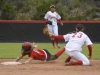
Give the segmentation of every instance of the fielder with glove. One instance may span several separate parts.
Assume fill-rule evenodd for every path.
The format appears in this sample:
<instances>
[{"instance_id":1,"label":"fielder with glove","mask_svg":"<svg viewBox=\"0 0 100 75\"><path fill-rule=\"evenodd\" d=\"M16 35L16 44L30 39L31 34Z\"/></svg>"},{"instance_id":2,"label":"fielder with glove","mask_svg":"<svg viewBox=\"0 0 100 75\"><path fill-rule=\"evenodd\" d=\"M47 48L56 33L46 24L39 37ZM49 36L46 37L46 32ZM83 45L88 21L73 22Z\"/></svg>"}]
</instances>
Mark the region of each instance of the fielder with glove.
<instances>
[{"instance_id":1,"label":"fielder with glove","mask_svg":"<svg viewBox=\"0 0 100 75\"><path fill-rule=\"evenodd\" d=\"M55 38L61 40L66 40L64 41L68 43L66 45L65 48L64 46L66 54L69 56L65 61L66 65L65 63L66 66L73 65L90 65L90 63L89 59L91 59L92 55L92 44L93 44L88 36L83 32L84 28L83 24L77 24L75 28L77 30L75 32L68 34L64 35L60 35L56 36L52 34L48 31L46 29L45 33L46 35L52 38ZM82 49L82 47L84 44L88 47L89 53L89 58L88 58L83 54L81 53ZM70 61L71 58L75 59L77 61Z\"/></svg>"},{"instance_id":2,"label":"fielder with glove","mask_svg":"<svg viewBox=\"0 0 100 75\"><path fill-rule=\"evenodd\" d=\"M45 21L47 26L46 26L51 33L55 35L58 35L58 28L57 21L59 21L59 22L63 27L63 24L61 20L61 16L55 11L55 7L56 6L52 5L50 7L51 10L46 13L44 17ZM59 48L60 48L59 41L58 39L51 38L51 41L54 48L57 46Z\"/></svg>"}]
</instances>

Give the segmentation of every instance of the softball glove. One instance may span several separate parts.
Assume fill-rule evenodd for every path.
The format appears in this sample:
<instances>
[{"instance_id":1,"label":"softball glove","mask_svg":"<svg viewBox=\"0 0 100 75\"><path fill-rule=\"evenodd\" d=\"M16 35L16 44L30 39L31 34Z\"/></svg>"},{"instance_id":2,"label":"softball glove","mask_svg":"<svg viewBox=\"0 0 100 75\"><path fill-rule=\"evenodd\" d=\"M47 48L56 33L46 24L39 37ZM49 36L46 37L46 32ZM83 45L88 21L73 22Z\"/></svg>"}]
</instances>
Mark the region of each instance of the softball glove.
<instances>
[{"instance_id":1,"label":"softball glove","mask_svg":"<svg viewBox=\"0 0 100 75\"><path fill-rule=\"evenodd\" d=\"M47 36L51 38L52 34L50 32L47 28L44 28L43 31L43 33Z\"/></svg>"},{"instance_id":2,"label":"softball glove","mask_svg":"<svg viewBox=\"0 0 100 75\"><path fill-rule=\"evenodd\" d=\"M52 25L52 21L47 21L46 24Z\"/></svg>"}]
</instances>

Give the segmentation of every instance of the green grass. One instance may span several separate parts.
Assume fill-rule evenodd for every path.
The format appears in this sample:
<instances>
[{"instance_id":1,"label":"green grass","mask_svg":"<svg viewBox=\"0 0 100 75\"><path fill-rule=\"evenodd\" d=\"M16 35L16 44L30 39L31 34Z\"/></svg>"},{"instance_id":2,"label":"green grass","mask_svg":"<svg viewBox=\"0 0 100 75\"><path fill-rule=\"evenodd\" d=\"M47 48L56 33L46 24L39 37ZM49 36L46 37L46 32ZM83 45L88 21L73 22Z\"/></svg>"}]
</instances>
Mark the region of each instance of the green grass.
<instances>
[{"instance_id":1,"label":"green grass","mask_svg":"<svg viewBox=\"0 0 100 75\"><path fill-rule=\"evenodd\" d=\"M21 53L21 47L22 43L0 43L0 58L14 58L18 57ZM65 43L60 43L61 47L60 49L56 48L55 49L53 48L51 43L37 43L38 46L37 49L47 49L51 54L55 54L58 50L62 49L65 45ZM93 54L92 58L95 59L100 59L100 49L99 51L100 47L100 44L93 44ZM87 57L88 55L88 50L86 46L84 44L82 53L86 55ZM68 56L64 53L58 58L65 58ZM27 57L28 56L24 57L27 58Z\"/></svg>"}]
</instances>

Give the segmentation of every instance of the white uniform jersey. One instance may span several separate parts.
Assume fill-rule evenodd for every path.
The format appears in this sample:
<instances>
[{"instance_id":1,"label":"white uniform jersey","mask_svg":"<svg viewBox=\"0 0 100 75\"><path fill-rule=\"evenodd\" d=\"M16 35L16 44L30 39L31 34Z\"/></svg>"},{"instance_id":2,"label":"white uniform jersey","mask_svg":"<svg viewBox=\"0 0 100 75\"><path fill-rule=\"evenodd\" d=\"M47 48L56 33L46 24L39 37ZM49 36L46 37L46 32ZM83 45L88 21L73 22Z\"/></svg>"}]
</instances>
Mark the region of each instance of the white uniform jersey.
<instances>
[{"instance_id":1,"label":"white uniform jersey","mask_svg":"<svg viewBox=\"0 0 100 75\"><path fill-rule=\"evenodd\" d=\"M57 25L57 20L61 19L60 15L56 12L54 12L48 11L45 16L44 18L49 20L47 21L52 21L52 25Z\"/></svg>"},{"instance_id":2,"label":"white uniform jersey","mask_svg":"<svg viewBox=\"0 0 100 75\"><path fill-rule=\"evenodd\" d=\"M91 44L92 46L92 43L88 36L84 33L80 31L81 32L78 32L70 34L64 35L64 38L67 43L68 40L68 42L65 47L65 49L69 51L73 51L77 50L78 51L82 51L82 48L81 48L83 44L90 45Z\"/></svg>"}]
</instances>

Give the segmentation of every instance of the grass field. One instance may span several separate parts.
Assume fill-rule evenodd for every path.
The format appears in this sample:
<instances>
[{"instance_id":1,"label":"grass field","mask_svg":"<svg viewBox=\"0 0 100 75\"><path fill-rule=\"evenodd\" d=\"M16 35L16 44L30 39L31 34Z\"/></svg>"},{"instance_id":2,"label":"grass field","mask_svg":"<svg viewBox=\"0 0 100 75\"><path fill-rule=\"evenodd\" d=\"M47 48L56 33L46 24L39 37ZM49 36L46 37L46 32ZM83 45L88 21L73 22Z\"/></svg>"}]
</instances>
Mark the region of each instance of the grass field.
<instances>
[{"instance_id":1,"label":"grass field","mask_svg":"<svg viewBox=\"0 0 100 75\"><path fill-rule=\"evenodd\" d=\"M18 57L21 53L21 47L22 43L0 43L0 58L9 58L10 59ZM47 49L51 54L55 54L58 50L62 49L65 45L65 43L60 43L61 47L60 49L58 48L53 48L51 44L52 43L37 43L38 46L37 49ZM95 44L97 43L93 44L93 54L92 58L95 59L100 59L100 44ZM88 55L88 50L86 46L84 44L82 53L86 55L87 57ZM58 58L65 58L68 56L64 53ZM28 56L24 57L27 58L27 57Z\"/></svg>"}]
</instances>

